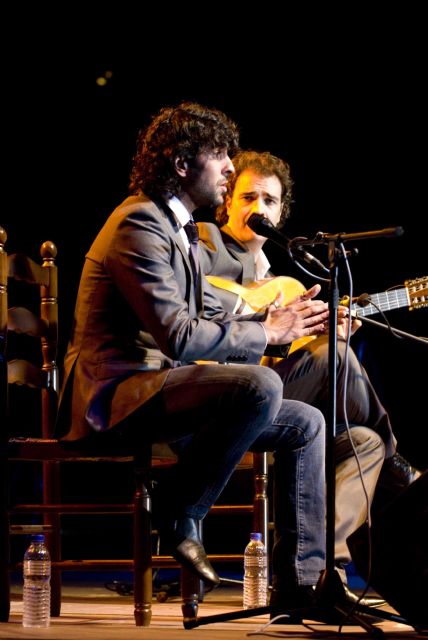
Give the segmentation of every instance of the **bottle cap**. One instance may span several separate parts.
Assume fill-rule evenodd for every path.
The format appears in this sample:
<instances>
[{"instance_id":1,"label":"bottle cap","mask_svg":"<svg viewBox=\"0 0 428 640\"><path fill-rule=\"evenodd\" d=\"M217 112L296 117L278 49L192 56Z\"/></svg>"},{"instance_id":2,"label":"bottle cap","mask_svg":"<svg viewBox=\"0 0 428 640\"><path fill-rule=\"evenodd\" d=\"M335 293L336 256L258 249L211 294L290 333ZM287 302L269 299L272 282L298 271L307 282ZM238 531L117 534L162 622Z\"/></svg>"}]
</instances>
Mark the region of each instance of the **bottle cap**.
<instances>
[{"instance_id":1,"label":"bottle cap","mask_svg":"<svg viewBox=\"0 0 428 640\"><path fill-rule=\"evenodd\" d=\"M32 535L31 536L31 541L34 542L45 542L45 535L43 534L34 534Z\"/></svg>"},{"instance_id":2,"label":"bottle cap","mask_svg":"<svg viewBox=\"0 0 428 640\"><path fill-rule=\"evenodd\" d=\"M262 539L262 533L260 532L252 532L250 535L250 539L253 540L261 541Z\"/></svg>"}]
</instances>

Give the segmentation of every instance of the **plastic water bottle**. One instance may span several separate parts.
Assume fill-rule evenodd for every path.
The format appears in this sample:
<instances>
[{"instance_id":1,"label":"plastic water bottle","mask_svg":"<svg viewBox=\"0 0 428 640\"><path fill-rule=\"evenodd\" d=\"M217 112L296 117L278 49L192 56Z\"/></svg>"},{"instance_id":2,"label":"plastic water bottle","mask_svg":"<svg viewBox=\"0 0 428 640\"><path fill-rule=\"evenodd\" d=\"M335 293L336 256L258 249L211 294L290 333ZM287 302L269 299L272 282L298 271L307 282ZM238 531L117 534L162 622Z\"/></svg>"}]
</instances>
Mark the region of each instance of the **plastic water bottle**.
<instances>
[{"instance_id":1,"label":"plastic water bottle","mask_svg":"<svg viewBox=\"0 0 428 640\"><path fill-rule=\"evenodd\" d=\"M29 546L24 555L23 566L24 583L23 594L23 627L48 627L50 623L50 591L51 561L49 552L45 544L45 535L33 535Z\"/></svg>"},{"instance_id":2,"label":"plastic water bottle","mask_svg":"<svg viewBox=\"0 0 428 640\"><path fill-rule=\"evenodd\" d=\"M244 588L243 603L244 609L267 606L268 577L267 555L266 549L262 541L262 534L257 532L251 533L250 541L247 546L244 553Z\"/></svg>"}]
</instances>

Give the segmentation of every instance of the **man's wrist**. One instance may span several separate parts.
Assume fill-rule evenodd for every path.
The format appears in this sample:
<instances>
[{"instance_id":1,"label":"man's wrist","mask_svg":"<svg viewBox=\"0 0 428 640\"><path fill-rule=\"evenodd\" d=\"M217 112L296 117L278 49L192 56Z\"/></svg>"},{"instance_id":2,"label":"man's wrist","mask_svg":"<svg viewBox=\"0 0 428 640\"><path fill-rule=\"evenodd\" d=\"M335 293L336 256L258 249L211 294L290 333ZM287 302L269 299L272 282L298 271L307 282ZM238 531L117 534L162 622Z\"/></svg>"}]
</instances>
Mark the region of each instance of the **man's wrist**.
<instances>
[{"instance_id":1,"label":"man's wrist","mask_svg":"<svg viewBox=\"0 0 428 640\"><path fill-rule=\"evenodd\" d=\"M264 351L265 352L268 347L269 340L267 331L263 323L263 322L258 323L260 324L263 329L264 333L265 333L265 337L266 341Z\"/></svg>"}]
</instances>

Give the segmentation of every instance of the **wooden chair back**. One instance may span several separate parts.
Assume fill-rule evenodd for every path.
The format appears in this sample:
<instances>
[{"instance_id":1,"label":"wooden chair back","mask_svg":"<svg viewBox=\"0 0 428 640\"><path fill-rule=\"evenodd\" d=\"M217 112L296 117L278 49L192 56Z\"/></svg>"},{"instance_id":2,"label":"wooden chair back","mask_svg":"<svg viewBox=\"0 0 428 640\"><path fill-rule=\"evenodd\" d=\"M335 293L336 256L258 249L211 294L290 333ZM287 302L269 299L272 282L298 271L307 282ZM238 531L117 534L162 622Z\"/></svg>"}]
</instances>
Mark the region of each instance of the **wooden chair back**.
<instances>
[{"instance_id":1,"label":"wooden chair back","mask_svg":"<svg viewBox=\"0 0 428 640\"><path fill-rule=\"evenodd\" d=\"M81 450L54 437L59 391L58 354L58 268L55 261L57 253L55 245L49 241L43 243L40 250L43 264L38 264L29 256L17 253L8 256L5 249L6 233L0 227L0 350L2 433L2 496L0 517L2 558L0 566L0 620L8 620L10 603L8 574L10 570L21 566L19 562L10 562L10 534L23 534L41 531L46 534L52 560L51 596L51 616L59 616L61 606L61 571L134 570L134 613L137 626L146 626L150 623L152 594L152 561L149 482L152 466L167 466L175 463L176 457L167 445L149 445L141 452L93 451ZM71 514L133 514L134 551L132 560L68 560L62 558L61 516ZM61 499L61 464L71 462L126 463L134 465L135 490L132 502L124 504L64 504ZM39 463L41 478L42 494L40 502L11 503L7 467L10 463ZM12 384L40 391L40 415L33 415L20 433L21 425L13 423L9 396ZM13 283L23 284L25 288L13 294L28 296L27 287L36 291L37 305L30 308L23 306L8 307L8 294ZM33 514L41 514L41 524L33 525ZM30 524L21 524L24 513L31 520ZM22 354L18 344L21 338L24 343ZM32 343L31 350L28 345L28 338ZM34 434L35 427L41 432Z\"/></svg>"},{"instance_id":2,"label":"wooden chair back","mask_svg":"<svg viewBox=\"0 0 428 640\"><path fill-rule=\"evenodd\" d=\"M10 559L10 534L42 532L46 534L52 560L51 599L51 616L59 616L61 607L61 576L63 571L134 570L134 614L137 627L150 625L152 596L152 567L173 567L178 565L171 556L153 555L152 550L149 486L152 468L175 464L176 458L167 444L149 445L137 454L133 452L83 451L67 443L63 443L54 436L59 394L58 347L58 268L56 263L57 249L51 241L43 242L40 252L43 263L39 264L30 257L22 254L6 255L6 233L0 226L0 410L3 427L1 433L1 466L0 543L0 621L8 621L10 605L9 571L21 567L20 561ZM133 519L133 558L122 560L63 559L62 554L61 517L66 514L131 514ZM61 494L61 468L69 462L126 463L133 465L135 484L133 500L125 504L64 503ZM237 468L254 470L254 501L249 505L214 505L211 513L253 513L253 530L261 531L267 545L268 540L267 457L265 453L247 453ZM11 503L8 466L26 462L39 465L43 495L40 500L22 503ZM40 393L40 411L21 432L13 423L8 397L12 385L30 388ZM194 616L202 596L200 584L188 571L182 570L183 616ZM31 309L20 305L8 307L8 297L13 283L24 284L23 296L27 296L27 287L36 291ZM215 554L209 556L212 562L242 562L243 551L236 554ZM12 335L17 342L24 337L24 351L16 357L10 346ZM23 524L22 519L32 517L38 513L39 524ZM37 347L28 349L28 337ZM34 433L34 422L41 433Z\"/></svg>"}]
</instances>

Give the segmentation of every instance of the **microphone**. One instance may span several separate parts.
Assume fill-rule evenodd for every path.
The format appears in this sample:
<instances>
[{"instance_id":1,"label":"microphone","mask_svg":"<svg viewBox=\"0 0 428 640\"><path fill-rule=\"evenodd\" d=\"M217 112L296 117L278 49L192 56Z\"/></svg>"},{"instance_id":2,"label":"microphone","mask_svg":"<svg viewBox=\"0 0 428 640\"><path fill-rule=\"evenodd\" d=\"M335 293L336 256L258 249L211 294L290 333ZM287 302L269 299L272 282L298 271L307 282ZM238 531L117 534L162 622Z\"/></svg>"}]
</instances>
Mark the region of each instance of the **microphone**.
<instances>
[{"instance_id":1,"label":"microphone","mask_svg":"<svg viewBox=\"0 0 428 640\"><path fill-rule=\"evenodd\" d=\"M290 239L276 229L269 219L262 215L254 213L248 218L247 225L258 235L270 239L281 247L285 248L291 253L295 252L298 256L310 264L313 264L324 271L329 272L322 262L298 245L292 248Z\"/></svg>"}]
</instances>

